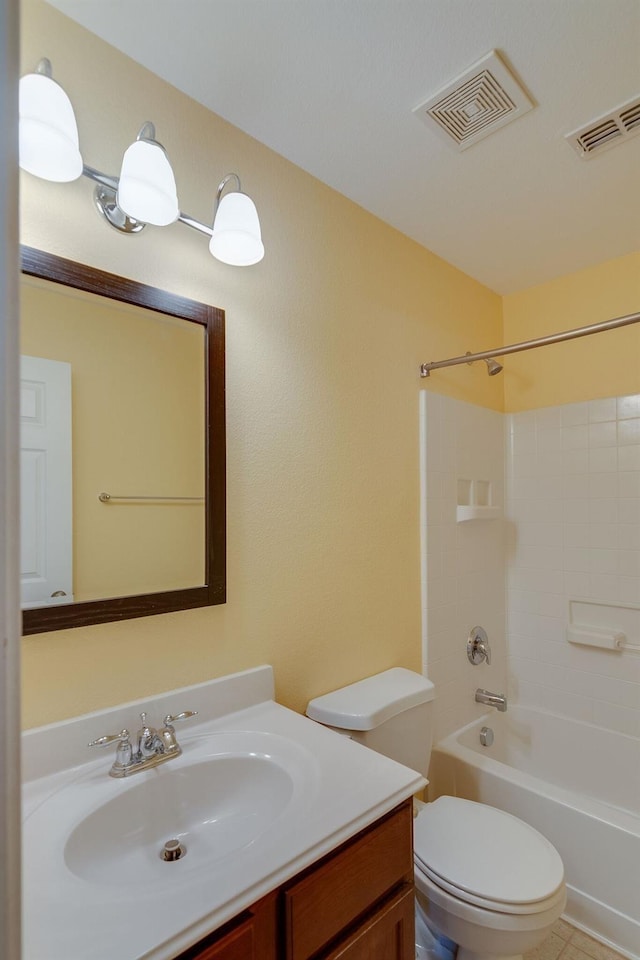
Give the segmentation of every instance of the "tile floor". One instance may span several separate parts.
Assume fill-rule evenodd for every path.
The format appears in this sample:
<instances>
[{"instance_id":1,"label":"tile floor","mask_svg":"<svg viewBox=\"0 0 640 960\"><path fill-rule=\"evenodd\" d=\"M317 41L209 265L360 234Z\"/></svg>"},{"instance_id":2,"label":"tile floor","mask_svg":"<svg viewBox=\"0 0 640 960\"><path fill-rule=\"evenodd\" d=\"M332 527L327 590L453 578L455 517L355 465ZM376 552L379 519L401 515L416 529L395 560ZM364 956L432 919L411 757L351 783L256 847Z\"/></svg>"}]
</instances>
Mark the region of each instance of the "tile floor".
<instances>
[{"instance_id":1,"label":"tile floor","mask_svg":"<svg viewBox=\"0 0 640 960\"><path fill-rule=\"evenodd\" d=\"M524 960L623 960L622 956L614 950L600 943L562 919L555 924L551 934L539 947L524 955Z\"/></svg>"}]
</instances>

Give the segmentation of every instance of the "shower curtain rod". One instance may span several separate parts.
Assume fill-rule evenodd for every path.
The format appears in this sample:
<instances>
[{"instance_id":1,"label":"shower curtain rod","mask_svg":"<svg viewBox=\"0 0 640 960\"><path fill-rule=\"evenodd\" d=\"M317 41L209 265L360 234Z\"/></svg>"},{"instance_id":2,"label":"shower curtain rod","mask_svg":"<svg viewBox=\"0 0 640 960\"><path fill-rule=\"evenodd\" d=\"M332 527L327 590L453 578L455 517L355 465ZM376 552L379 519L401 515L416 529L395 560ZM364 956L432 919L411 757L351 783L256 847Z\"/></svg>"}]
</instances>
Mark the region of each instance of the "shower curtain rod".
<instances>
[{"instance_id":1,"label":"shower curtain rod","mask_svg":"<svg viewBox=\"0 0 640 960\"><path fill-rule=\"evenodd\" d=\"M640 321L640 313L634 313L628 315L556 334L547 336L477 353L471 353L449 359L422 364L420 368L420 374L422 378L429 377L431 370L472 362L478 360L486 360L496 357L501 357L511 354L555 343L578 338L635 323Z\"/></svg>"}]
</instances>

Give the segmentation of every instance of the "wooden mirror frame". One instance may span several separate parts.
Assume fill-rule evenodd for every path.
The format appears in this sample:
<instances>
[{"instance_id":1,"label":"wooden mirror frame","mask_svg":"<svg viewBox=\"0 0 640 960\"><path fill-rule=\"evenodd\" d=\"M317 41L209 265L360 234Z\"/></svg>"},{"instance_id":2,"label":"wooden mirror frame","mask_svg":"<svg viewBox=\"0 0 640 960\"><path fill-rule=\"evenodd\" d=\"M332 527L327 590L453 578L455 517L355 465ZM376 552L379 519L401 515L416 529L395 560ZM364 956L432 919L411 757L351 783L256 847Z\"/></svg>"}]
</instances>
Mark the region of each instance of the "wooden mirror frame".
<instances>
[{"instance_id":1,"label":"wooden mirror frame","mask_svg":"<svg viewBox=\"0 0 640 960\"><path fill-rule=\"evenodd\" d=\"M21 246L21 266L24 274L40 278L199 324L204 328L206 368L205 417L205 585L188 588L22 610L23 635L140 617L223 603L226 599L226 449L225 426L225 316L223 310L32 248Z\"/></svg>"}]
</instances>

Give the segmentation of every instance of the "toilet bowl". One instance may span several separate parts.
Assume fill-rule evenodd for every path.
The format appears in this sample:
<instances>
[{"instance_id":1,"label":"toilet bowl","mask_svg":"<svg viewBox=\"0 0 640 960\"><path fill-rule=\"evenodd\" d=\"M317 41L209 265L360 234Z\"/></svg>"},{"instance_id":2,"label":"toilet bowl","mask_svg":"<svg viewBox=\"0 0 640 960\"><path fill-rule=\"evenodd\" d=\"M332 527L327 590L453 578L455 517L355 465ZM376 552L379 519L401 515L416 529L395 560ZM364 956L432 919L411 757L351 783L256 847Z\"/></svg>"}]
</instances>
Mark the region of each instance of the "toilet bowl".
<instances>
[{"instance_id":1,"label":"toilet bowl","mask_svg":"<svg viewBox=\"0 0 640 960\"><path fill-rule=\"evenodd\" d=\"M544 940L563 911L566 900L563 863L553 845L530 825L496 808L457 797L444 796L426 804L416 801L417 814L414 820L414 873L416 892L416 957L431 957L434 938L452 941L457 948L457 960L517 960ZM426 775L431 752L433 684L421 675L396 667L313 700L307 706L307 716Z\"/></svg>"},{"instance_id":2,"label":"toilet bowl","mask_svg":"<svg viewBox=\"0 0 640 960\"><path fill-rule=\"evenodd\" d=\"M496 808L455 797L441 797L430 804L422 805L414 822L414 874L416 889L417 943L420 947L422 924L458 944L457 960L493 960L519 956L535 947L545 936L562 913L566 900L563 864L555 848L538 832L522 821Z\"/></svg>"}]
</instances>

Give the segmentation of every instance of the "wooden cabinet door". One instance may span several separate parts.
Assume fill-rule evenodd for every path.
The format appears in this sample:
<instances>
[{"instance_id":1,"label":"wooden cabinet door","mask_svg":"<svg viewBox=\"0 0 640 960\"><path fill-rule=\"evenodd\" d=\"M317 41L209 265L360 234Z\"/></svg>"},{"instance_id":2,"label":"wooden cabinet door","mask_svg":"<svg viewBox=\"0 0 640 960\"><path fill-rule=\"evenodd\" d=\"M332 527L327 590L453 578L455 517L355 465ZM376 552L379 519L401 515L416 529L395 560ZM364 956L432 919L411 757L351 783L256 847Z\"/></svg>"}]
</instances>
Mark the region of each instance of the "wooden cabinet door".
<instances>
[{"instance_id":1,"label":"wooden cabinet door","mask_svg":"<svg viewBox=\"0 0 640 960\"><path fill-rule=\"evenodd\" d=\"M333 949L323 960L415 960L414 890L412 885L407 884L358 929L339 946Z\"/></svg>"},{"instance_id":2,"label":"wooden cabinet door","mask_svg":"<svg viewBox=\"0 0 640 960\"><path fill-rule=\"evenodd\" d=\"M241 925L242 926L223 937L219 942L213 944L194 956L194 960L252 960L256 959L254 931L252 919Z\"/></svg>"},{"instance_id":3,"label":"wooden cabinet door","mask_svg":"<svg viewBox=\"0 0 640 960\"><path fill-rule=\"evenodd\" d=\"M369 912L373 904L380 901L395 888L413 877L412 825L412 806L407 802L370 828L284 890L286 960L310 960L343 931ZM373 960L384 960L382 955L376 957L372 954Z\"/></svg>"},{"instance_id":4,"label":"wooden cabinet door","mask_svg":"<svg viewBox=\"0 0 640 960\"><path fill-rule=\"evenodd\" d=\"M183 953L175 960L278 960L278 938L276 908L277 891L265 897L239 918L239 922L232 922Z\"/></svg>"}]
</instances>

